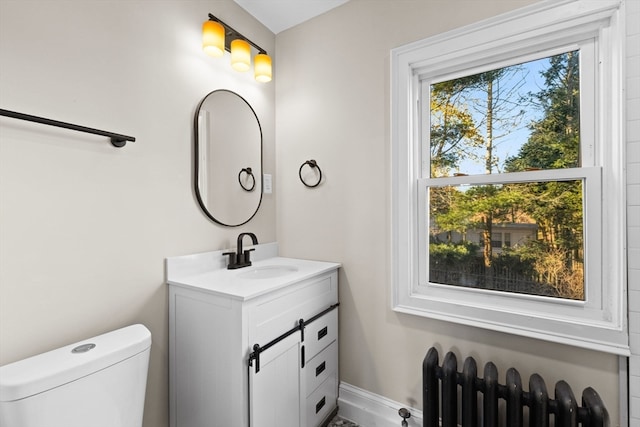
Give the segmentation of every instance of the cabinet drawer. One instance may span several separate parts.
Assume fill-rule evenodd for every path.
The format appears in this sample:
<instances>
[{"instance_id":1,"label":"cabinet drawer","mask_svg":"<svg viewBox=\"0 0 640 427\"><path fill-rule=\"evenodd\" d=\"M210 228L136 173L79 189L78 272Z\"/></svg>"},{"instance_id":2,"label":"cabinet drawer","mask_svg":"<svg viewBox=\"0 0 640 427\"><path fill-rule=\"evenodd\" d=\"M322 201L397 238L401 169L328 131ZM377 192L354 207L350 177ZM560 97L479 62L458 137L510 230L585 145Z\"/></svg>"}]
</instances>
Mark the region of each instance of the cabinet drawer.
<instances>
[{"instance_id":1,"label":"cabinet drawer","mask_svg":"<svg viewBox=\"0 0 640 427\"><path fill-rule=\"evenodd\" d=\"M313 358L321 351L330 344L337 339L338 331L338 310L335 309L314 321L305 327L304 341L305 349L305 363Z\"/></svg>"},{"instance_id":2,"label":"cabinet drawer","mask_svg":"<svg viewBox=\"0 0 640 427\"><path fill-rule=\"evenodd\" d=\"M334 342L305 364L306 388L306 397L312 393L330 376L338 371L338 342L334 340Z\"/></svg>"},{"instance_id":3,"label":"cabinet drawer","mask_svg":"<svg viewBox=\"0 0 640 427\"><path fill-rule=\"evenodd\" d=\"M249 345L257 343L263 345L283 333L296 326L300 319L308 319L337 302L337 271L307 280L264 297L256 301L249 310Z\"/></svg>"},{"instance_id":4,"label":"cabinet drawer","mask_svg":"<svg viewBox=\"0 0 640 427\"><path fill-rule=\"evenodd\" d=\"M337 371L335 371L306 399L306 407L307 427L317 427L322 423L337 406Z\"/></svg>"}]
</instances>

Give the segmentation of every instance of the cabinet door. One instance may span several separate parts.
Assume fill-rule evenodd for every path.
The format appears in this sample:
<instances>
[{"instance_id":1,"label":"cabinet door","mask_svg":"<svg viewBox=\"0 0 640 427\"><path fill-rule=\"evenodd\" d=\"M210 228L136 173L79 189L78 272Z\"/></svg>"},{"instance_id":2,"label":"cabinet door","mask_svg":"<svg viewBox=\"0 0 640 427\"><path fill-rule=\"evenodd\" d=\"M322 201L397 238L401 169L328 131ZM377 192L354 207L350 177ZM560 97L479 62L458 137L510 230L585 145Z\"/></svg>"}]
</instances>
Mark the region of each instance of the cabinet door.
<instances>
[{"instance_id":1,"label":"cabinet door","mask_svg":"<svg viewBox=\"0 0 640 427\"><path fill-rule=\"evenodd\" d=\"M249 367L250 387L250 413L251 427L301 427L301 374L300 335L295 333L260 354L260 370L256 373L254 360L254 366Z\"/></svg>"}]
</instances>

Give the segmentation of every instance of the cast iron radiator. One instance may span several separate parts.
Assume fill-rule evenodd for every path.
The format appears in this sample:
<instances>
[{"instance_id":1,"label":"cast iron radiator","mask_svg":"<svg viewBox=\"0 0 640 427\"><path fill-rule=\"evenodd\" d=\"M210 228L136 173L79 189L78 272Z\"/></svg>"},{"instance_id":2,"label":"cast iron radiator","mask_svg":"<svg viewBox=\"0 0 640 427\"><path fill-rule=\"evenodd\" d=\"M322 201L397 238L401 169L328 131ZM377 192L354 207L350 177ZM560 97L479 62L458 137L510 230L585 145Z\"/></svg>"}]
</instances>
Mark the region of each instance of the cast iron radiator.
<instances>
[{"instance_id":1,"label":"cast iron radiator","mask_svg":"<svg viewBox=\"0 0 640 427\"><path fill-rule=\"evenodd\" d=\"M582 396L582 407L579 406L569 385L564 381L559 381L555 387L555 398L550 398L543 380L537 373L530 376L528 393L523 390L520 375L516 369L510 368L506 374L506 385L499 384L497 368L491 361L486 364L484 370L484 378L478 378L476 362L471 356L465 360L462 372L457 372L457 357L451 352L447 353L440 367L436 348L431 347L423 360L423 407L424 427L455 427L498 426L501 417L505 421L501 424L510 427L523 427L525 413L524 408L528 406L528 427L548 427L553 415L555 427L609 427L608 413L600 397L595 390L589 387L584 390ZM506 411L499 412L499 399L505 400ZM482 420L478 419L478 406L482 408ZM458 387L460 387L461 405L458 404ZM482 393L482 399L478 399L478 393ZM460 424L457 417L460 412Z\"/></svg>"}]
</instances>

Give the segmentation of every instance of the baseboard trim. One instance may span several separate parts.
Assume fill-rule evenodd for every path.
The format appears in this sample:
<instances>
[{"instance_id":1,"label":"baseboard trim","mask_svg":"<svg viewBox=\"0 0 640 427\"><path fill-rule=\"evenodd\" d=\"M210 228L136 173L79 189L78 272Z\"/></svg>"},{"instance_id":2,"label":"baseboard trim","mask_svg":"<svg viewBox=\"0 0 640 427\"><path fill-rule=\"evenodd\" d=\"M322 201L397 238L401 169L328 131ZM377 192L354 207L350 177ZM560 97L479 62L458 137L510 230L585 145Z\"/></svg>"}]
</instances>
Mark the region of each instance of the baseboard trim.
<instances>
[{"instance_id":1,"label":"baseboard trim","mask_svg":"<svg viewBox=\"0 0 640 427\"><path fill-rule=\"evenodd\" d=\"M389 427L401 425L402 419L398 414L398 410L403 407L409 410L412 416L407 419L409 427L423 427L423 418L422 411L410 407L376 394L354 386L347 383L341 382L339 388L339 396L338 400L339 410L338 414L342 417L354 422L363 427Z\"/></svg>"}]
</instances>

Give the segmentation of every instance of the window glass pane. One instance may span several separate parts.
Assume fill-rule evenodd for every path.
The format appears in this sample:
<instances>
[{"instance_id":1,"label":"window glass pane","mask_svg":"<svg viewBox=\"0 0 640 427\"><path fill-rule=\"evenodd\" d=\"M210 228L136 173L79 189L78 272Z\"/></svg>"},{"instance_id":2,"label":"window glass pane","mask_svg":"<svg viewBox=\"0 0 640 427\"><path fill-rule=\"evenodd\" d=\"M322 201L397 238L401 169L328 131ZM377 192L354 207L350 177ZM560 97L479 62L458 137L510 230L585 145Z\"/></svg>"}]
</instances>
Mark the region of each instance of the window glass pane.
<instances>
[{"instance_id":1,"label":"window glass pane","mask_svg":"<svg viewBox=\"0 0 640 427\"><path fill-rule=\"evenodd\" d=\"M429 145L430 151L430 178L457 175L493 174L528 170L570 168L580 166L579 107L579 50L561 54L430 85L430 107L428 115L430 119Z\"/></svg>"},{"instance_id":2,"label":"window glass pane","mask_svg":"<svg viewBox=\"0 0 640 427\"><path fill-rule=\"evenodd\" d=\"M496 185L470 185L429 187L430 209L429 246L429 282L450 285L555 297L576 300L584 300L583 180L572 180Z\"/></svg>"}]
</instances>

